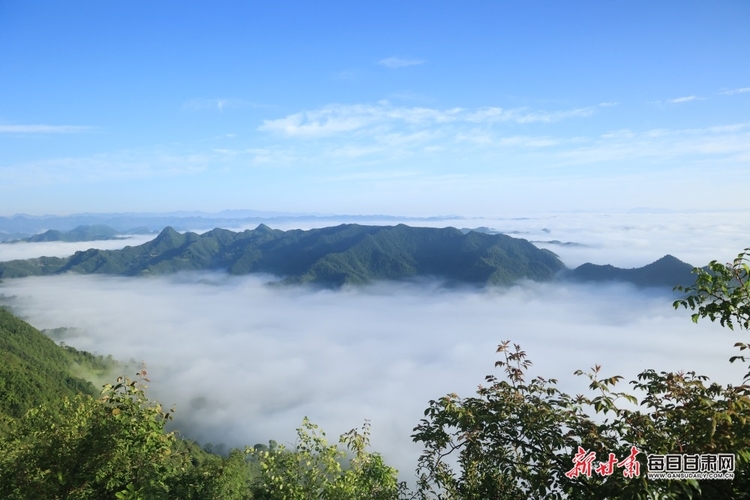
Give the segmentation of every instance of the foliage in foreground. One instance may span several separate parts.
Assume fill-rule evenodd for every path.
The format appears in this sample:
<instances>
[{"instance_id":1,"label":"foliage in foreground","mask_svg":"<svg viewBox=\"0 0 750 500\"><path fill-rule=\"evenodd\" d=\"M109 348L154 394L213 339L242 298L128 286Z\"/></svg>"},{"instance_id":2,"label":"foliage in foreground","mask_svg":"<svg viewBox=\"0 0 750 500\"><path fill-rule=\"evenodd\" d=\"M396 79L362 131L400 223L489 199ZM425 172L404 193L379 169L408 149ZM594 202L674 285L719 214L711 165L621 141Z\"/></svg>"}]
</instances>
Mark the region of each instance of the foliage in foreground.
<instances>
[{"instance_id":1,"label":"foliage in foreground","mask_svg":"<svg viewBox=\"0 0 750 500\"><path fill-rule=\"evenodd\" d=\"M3 416L15 418L20 417L33 407L54 402L64 396L73 396L78 393L96 394L96 389L92 384L81 378L73 376L70 370L73 356L81 353L72 349L68 350L59 347L49 338L5 309L0 306L0 420Z\"/></svg>"},{"instance_id":2,"label":"foliage in foreground","mask_svg":"<svg viewBox=\"0 0 750 500\"><path fill-rule=\"evenodd\" d=\"M146 375L144 370L137 381L121 377L115 385L106 385L99 400L84 394L63 398L59 407L44 405L32 409L21 418L10 422L10 431L0 438L0 497L8 499L115 499L124 500L172 498L199 499L221 498L236 499L247 498L236 493L243 488L247 467L244 458L232 453L228 458L215 457L199 466L193 463L189 454L182 450L174 433L165 432L164 427L173 412L163 410L161 405L146 399L142 382Z\"/></svg>"},{"instance_id":3,"label":"foliage in foreground","mask_svg":"<svg viewBox=\"0 0 750 500\"><path fill-rule=\"evenodd\" d=\"M11 500L50 499L90 500L111 499L126 500L157 499L206 500L213 499L236 500L253 498L269 500L326 499L335 500L364 499L383 500L396 498L405 491L405 485L397 481L397 471L385 464L379 454L369 452L369 423L361 431L353 430L341 436L340 446L327 444L324 433L306 419L298 430L298 442L291 451L272 442L270 447L258 445L253 449L231 450L226 458L203 451L165 431L165 424L172 418L172 410L165 411L158 402L146 399L143 382L146 374L143 370L136 381L121 377L114 386L106 385L99 400L82 394L62 399L59 407L44 405L30 410L22 418L8 421L9 431L0 436L0 498Z\"/></svg>"},{"instance_id":4,"label":"foliage in foreground","mask_svg":"<svg viewBox=\"0 0 750 500\"><path fill-rule=\"evenodd\" d=\"M454 499L605 498L661 499L666 498L750 498L750 387L744 383L738 386L721 386L698 374L644 371L630 384L644 396L640 398L614 389L622 377L601 378L598 365L587 375L595 397L569 396L556 389L556 380L526 379L526 372L531 363L519 346L505 342L497 349L504 357L495 364L505 371L505 379L487 376L488 387L480 387L475 397L465 398L452 394L431 402L421 422L412 437L426 446L418 465L420 498ZM750 272L747 249L730 264L711 263L706 270L695 268L698 278L693 286L678 289L689 294L673 304L696 310L693 321L707 317L733 329L734 324L747 331L750 324ZM646 480L648 454L683 454L732 453L736 455L735 480ZM597 460L589 462L591 468L576 471L572 458L581 451L580 459L594 453ZM638 473L627 467L634 445L637 449ZM749 349L746 343L735 344L741 350ZM730 359L746 361L742 355ZM631 409L637 402L642 409Z\"/></svg>"},{"instance_id":5,"label":"foliage in foreground","mask_svg":"<svg viewBox=\"0 0 750 500\"><path fill-rule=\"evenodd\" d=\"M345 449L327 443L324 432L305 418L302 427L298 429L298 440L294 451L288 451L282 446L255 450L254 457L259 461L261 472L253 486L254 498L267 500L286 499L291 500L314 499L337 500L386 500L398 498L405 493L406 485L398 481L396 470L386 465L379 454L365 451L369 444L369 423L365 423L361 431L352 430L341 436L339 442ZM350 457L347 468L342 466L348 451Z\"/></svg>"}]
</instances>

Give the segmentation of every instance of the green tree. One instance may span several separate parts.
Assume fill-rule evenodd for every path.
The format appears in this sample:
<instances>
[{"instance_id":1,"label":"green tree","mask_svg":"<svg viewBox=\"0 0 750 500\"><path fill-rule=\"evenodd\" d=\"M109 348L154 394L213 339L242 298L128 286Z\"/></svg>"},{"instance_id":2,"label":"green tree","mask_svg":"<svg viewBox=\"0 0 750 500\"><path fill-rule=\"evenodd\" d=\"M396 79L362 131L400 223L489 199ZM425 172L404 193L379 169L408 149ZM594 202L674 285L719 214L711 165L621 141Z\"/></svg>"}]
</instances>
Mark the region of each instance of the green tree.
<instances>
[{"instance_id":1,"label":"green tree","mask_svg":"<svg viewBox=\"0 0 750 500\"><path fill-rule=\"evenodd\" d=\"M572 397L557 390L556 381L539 378L526 382L525 374L531 363L519 346L505 342L497 349L504 357L495 364L504 370L504 379L487 376L488 387L480 387L475 397L461 398L453 393L431 403L412 437L426 446L419 462L419 497L445 499L604 498L750 498L750 386L719 385L698 374L643 371L631 384L643 394L640 400L628 393L615 391L622 377L601 378L599 365L588 373L576 372L589 377L593 395ZM694 269L698 276L694 286L678 289L688 294L673 304L697 310L692 321L702 318L719 319L724 326L748 329L750 315L749 248L730 264L709 263L708 270ZM734 453L736 457L735 480L707 481L646 480L646 454L684 453ZM589 464L607 473L608 456L621 463L636 446L640 474L626 477L624 466L607 475L583 474L590 452L597 458ZM572 458L581 450L581 470L573 467ZM749 349L746 343L735 344L741 350ZM735 356L730 361L745 360L744 356ZM641 409L632 410L632 403L639 403Z\"/></svg>"},{"instance_id":2,"label":"green tree","mask_svg":"<svg viewBox=\"0 0 750 500\"><path fill-rule=\"evenodd\" d=\"M674 289L687 293L686 297L674 302L674 308L684 307L695 311L690 318L697 323L700 318L709 318L712 322L718 319L721 325L733 330L736 324L742 330L750 330L750 247L741 252L732 263L722 264L715 260L708 263L707 269L696 268L692 271L697 274L696 282L690 287L678 286ZM747 343L739 342L734 345L742 352L750 347ZM730 363L739 360L747 362L746 356L740 355L730 358ZM750 378L750 370L745 377L745 382Z\"/></svg>"},{"instance_id":3,"label":"green tree","mask_svg":"<svg viewBox=\"0 0 750 500\"><path fill-rule=\"evenodd\" d=\"M181 470L179 474L169 478L169 497L182 500L240 500L252 498L250 488L254 468L247 461L247 453L241 450L232 449L226 457L199 450L192 449L188 452L191 459L191 464ZM186 442L182 441L177 446L182 451L181 444Z\"/></svg>"},{"instance_id":4,"label":"green tree","mask_svg":"<svg viewBox=\"0 0 750 500\"><path fill-rule=\"evenodd\" d=\"M253 487L254 498L269 500L355 500L359 499L378 500L390 500L398 498L404 494L406 486L398 482L396 470L386 465L379 454L366 451L369 444L369 423L365 423L361 432L354 429L342 435L338 441L343 447L328 444L324 432L305 418L301 427L297 429L298 439L294 450L288 450L282 445L254 449L253 456L260 464L260 472ZM342 465L348 453L351 457L346 467Z\"/></svg>"},{"instance_id":5,"label":"green tree","mask_svg":"<svg viewBox=\"0 0 750 500\"><path fill-rule=\"evenodd\" d=\"M44 498L49 499L105 499L164 498L168 490L165 480L186 464L183 456L172 454L175 435L164 431L165 423L171 419L171 410L166 411L157 403L146 400L143 384L146 374L143 370L136 381L120 377L115 385L106 385L99 400L83 395L63 399L59 409L46 405L32 409L12 424L11 430L0 443L0 493L3 498L14 499Z\"/></svg>"}]
</instances>

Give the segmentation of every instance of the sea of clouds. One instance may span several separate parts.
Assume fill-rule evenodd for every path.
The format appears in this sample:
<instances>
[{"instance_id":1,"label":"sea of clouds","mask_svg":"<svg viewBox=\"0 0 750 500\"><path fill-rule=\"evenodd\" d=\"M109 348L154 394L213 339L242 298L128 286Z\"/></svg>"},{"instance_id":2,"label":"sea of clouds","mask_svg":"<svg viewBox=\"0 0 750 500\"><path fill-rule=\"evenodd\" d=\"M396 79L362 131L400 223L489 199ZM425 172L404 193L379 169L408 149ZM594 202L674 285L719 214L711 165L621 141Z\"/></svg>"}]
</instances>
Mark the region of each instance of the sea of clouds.
<instances>
[{"instance_id":1,"label":"sea of clouds","mask_svg":"<svg viewBox=\"0 0 750 500\"><path fill-rule=\"evenodd\" d=\"M523 282L508 288L442 288L439 282L382 283L333 291L306 287L268 287L269 275L231 277L218 271L145 278L70 275L5 280L0 287L5 302L37 328L71 327L62 340L76 348L146 362L151 381L149 396L176 407L176 423L183 435L202 441L236 447L274 440L291 444L304 415L322 426L332 438L371 419L373 446L409 480L421 448L409 439L430 400L452 392L469 397L494 369L497 345L506 338L520 344L534 363L531 374L558 378L561 389L573 393L586 392L586 381L572 372L602 364L604 376L619 374L631 381L642 369L695 370L723 383L738 383L746 370L727 361L741 335L705 321L693 325L686 310L674 311L670 290L640 290L624 284L597 285ZM545 217L432 221L421 225L468 227L486 226L532 240L559 240L579 243L586 246L546 245L571 267L586 261L631 267L644 265L668 253L698 266L714 259L729 260L750 242L750 230L735 218L711 214L639 214L601 215L559 214Z\"/></svg>"}]
</instances>

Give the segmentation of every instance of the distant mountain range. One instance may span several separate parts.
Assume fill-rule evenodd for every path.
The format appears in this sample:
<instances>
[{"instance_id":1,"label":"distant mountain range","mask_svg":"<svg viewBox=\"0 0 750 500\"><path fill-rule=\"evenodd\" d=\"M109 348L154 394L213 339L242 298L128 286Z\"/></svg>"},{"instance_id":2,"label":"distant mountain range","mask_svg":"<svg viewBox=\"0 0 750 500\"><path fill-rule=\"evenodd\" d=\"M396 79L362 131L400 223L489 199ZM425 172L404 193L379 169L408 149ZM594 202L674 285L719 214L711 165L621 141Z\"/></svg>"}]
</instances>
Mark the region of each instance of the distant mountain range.
<instances>
[{"instance_id":1,"label":"distant mountain range","mask_svg":"<svg viewBox=\"0 0 750 500\"><path fill-rule=\"evenodd\" d=\"M82 225L68 231L63 231L51 229L39 234L28 237L8 240L6 243L26 242L50 242L54 241L69 242L79 242L109 240L124 239L127 235L138 234L147 234L151 232L145 227L133 229L123 232L117 230L109 226L99 224L97 225Z\"/></svg>"},{"instance_id":2,"label":"distant mountain range","mask_svg":"<svg viewBox=\"0 0 750 500\"><path fill-rule=\"evenodd\" d=\"M264 223L269 224L295 222L300 223L314 222L318 226L322 222L347 220L355 223L380 222L409 222L430 221L463 218L458 216L411 217L402 217L386 215L332 215L258 211L254 210L226 210L214 213L187 211L164 213L85 213L61 216L48 215L38 216L19 214L8 217L0 217L0 242L26 238L48 230L68 231L81 226L91 226L106 225L120 232L128 233L137 228L150 232L160 231L169 225L179 231L192 230L207 230L218 227L248 227Z\"/></svg>"},{"instance_id":3,"label":"distant mountain range","mask_svg":"<svg viewBox=\"0 0 750 500\"><path fill-rule=\"evenodd\" d=\"M334 287L346 284L359 284L382 280L398 280L422 277L437 277L451 284L466 283L483 285L508 284L524 279L539 281L562 279L581 281L625 281L641 286L664 286L685 285L693 282L692 267L669 255L639 270L585 264L573 270L568 270L553 252L538 248L526 240L499 234L444 228L411 227L402 224L395 226L369 226L350 224L311 230L274 230L262 224L254 230L235 232L218 228L200 235L192 232L181 233L168 226L154 239L142 245L115 250L88 249L67 258L44 257L0 263L0 278L59 274L67 272L125 275L131 276L163 274L189 270L225 270L232 274L266 273L279 276L282 283L310 283Z\"/></svg>"}]
</instances>

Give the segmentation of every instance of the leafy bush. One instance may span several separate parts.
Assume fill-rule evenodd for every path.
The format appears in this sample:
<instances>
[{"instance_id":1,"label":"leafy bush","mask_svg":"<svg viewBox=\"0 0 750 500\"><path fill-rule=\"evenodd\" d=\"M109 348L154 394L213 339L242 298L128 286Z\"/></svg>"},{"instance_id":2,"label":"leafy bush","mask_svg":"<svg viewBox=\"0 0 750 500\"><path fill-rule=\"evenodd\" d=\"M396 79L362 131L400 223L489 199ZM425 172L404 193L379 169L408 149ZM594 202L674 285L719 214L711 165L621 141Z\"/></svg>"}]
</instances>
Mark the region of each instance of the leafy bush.
<instances>
[{"instance_id":1,"label":"leafy bush","mask_svg":"<svg viewBox=\"0 0 750 500\"><path fill-rule=\"evenodd\" d=\"M461 398L454 393L430 402L424 418L414 430L413 439L426 447L419 461L418 497L443 499L614 498L750 498L750 386L718 385L695 373L642 372L631 384L645 395L639 400L631 394L614 390L623 377L600 378L598 365L587 374L594 397L570 396L556 389L556 381L536 378L528 383L524 378L530 363L524 351L506 341L497 350L505 357L495 364L505 371L505 379L487 376L488 387L480 386L476 397ZM673 304L696 310L692 321L707 317L733 329L735 325L747 330L750 325L750 270L747 249L730 264L709 263L708 269L693 269L699 275L693 287L675 287L688 294ZM735 480L646 480L645 475L648 454L735 454ZM620 406L622 400L642 406L638 411ZM736 343L740 350L749 349L746 343ZM747 360L742 356L734 356L730 361ZM593 460L606 457L610 459L597 463Z\"/></svg>"},{"instance_id":2,"label":"leafy bush","mask_svg":"<svg viewBox=\"0 0 750 500\"><path fill-rule=\"evenodd\" d=\"M388 500L398 498L405 493L405 484L398 482L396 470L386 465L379 454L365 451L369 444L369 423L365 423L361 432L354 429L340 437L339 444L344 445L343 449L327 443L324 432L305 418L301 427L297 429L298 440L294 450L286 450L284 446L271 446L267 449L255 448L253 455L260 465L260 471L253 488L254 498L269 500L296 500L313 499L336 500ZM348 453L353 455L345 468L342 464Z\"/></svg>"}]
</instances>

